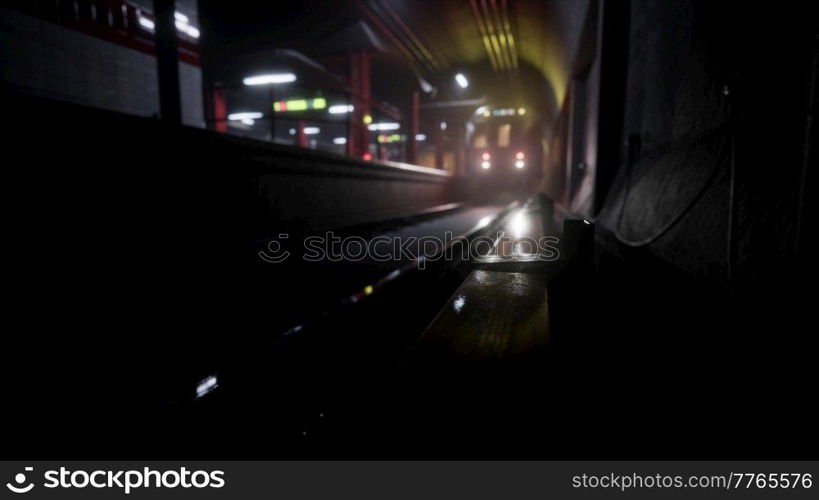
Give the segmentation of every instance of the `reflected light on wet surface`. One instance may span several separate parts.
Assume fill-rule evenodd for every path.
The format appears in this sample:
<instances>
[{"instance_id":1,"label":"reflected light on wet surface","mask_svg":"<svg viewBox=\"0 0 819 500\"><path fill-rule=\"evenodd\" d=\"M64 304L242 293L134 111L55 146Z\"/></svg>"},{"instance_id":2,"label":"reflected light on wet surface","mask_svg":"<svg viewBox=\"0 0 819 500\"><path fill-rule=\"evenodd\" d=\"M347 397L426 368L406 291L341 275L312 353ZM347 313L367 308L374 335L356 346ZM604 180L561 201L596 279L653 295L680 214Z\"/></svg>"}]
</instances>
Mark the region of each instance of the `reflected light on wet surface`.
<instances>
[{"instance_id":1,"label":"reflected light on wet surface","mask_svg":"<svg viewBox=\"0 0 819 500\"><path fill-rule=\"evenodd\" d=\"M524 210L519 210L512 218L510 224L510 230L513 236L517 238L521 237L528 231L529 227L529 221Z\"/></svg>"},{"instance_id":2,"label":"reflected light on wet surface","mask_svg":"<svg viewBox=\"0 0 819 500\"><path fill-rule=\"evenodd\" d=\"M482 218L478 221L476 228L479 229L485 227L493 220L493 216L489 215Z\"/></svg>"},{"instance_id":3,"label":"reflected light on wet surface","mask_svg":"<svg viewBox=\"0 0 819 500\"><path fill-rule=\"evenodd\" d=\"M461 295L459 295L453 302L453 309L454 309L456 313L460 313L463 308L465 304L465 297Z\"/></svg>"},{"instance_id":4,"label":"reflected light on wet surface","mask_svg":"<svg viewBox=\"0 0 819 500\"><path fill-rule=\"evenodd\" d=\"M532 242L528 241L522 241L514 244L512 251L513 255L516 257L532 258L537 257L537 249L533 247Z\"/></svg>"}]
</instances>

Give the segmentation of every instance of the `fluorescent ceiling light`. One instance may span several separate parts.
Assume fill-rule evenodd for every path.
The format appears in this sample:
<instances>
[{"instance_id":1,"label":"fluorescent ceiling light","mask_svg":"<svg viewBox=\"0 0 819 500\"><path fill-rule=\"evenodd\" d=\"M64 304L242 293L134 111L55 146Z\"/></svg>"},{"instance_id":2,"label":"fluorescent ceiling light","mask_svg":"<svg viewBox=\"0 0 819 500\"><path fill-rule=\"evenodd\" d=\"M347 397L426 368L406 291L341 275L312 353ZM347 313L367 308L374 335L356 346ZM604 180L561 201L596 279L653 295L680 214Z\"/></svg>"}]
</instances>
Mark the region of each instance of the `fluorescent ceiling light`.
<instances>
[{"instance_id":1,"label":"fluorescent ceiling light","mask_svg":"<svg viewBox=\"0 0 819 500\"><path fill-rule=\"evenodd\" d=\"M384 122L380 123L373 123L368 126L368 130L373 131L383 131L396 130L400 128L400 124L393 122Z\"/></svg>"},{"instance_id":2,"label":"fluorescent ceiling light","mask_svg":"<svg viewBox=\"0 0 819 500\"><path fill-rule=\"evenodd\" d=\"M139 19L139 24L144 28L152 32L155 28L155 22L145 17L140 16Z\"/></svg>"},{"instance_id":3,"label":"fluorescent ceiling light","mask_svg":"<svg viewBox=\"0 0 819 500\"><path fill-rule=\"evenodd\" d=\"M176 11L175 16L175 26L178 31L196 39L200 38L200 30L194 26L189 24L189 20L187 16ZM156 28L156 24L155 21L141 15L138 20L141 27L149 31L154 32Z\"/></svg>"},{"instance_id":4,"label":"fluorescent ceiling light","mask_svg":"<svg viewBox=\"0 0 819 500\"><path fill-rule=\"evenodd\" d=\"M239 121L247 119L255 120L253 119L259 119L263 117L263 113L259 112L240 112L236 113L228 114L228 120L235 121Z\"/></svg>"},{"instance_id":5,"label":"fluorescent ceiling light","mask_svg":"<svg viewBox=\"0 0 819 500\"><path fill-rule=\"evenodd\" d=\"M328 108L329 114L340 114L349 113L354 110L354 106L347 104L340 104L338 105L333 105Z\"/></svg>"},{"instance_id":6,"label":"fluorescent ceiling light","mask_svg":"<svg viewBox=\"0 0 819 500\"><path fill-rule=\"evenodd\" d=\"M271 74L263 74L244 78L243 83L248 86L271 84L280 84L294 82L296 79L296 75L292 73L273 73Z\"/></svg>"},{"instance_id":7,"label":"fluorescent ceiling light","mask_svg":"<svg viewBox=\"0 0 819 500\"><path fill-rule=\"evenodd\" d=\"M218 380L216 375L211 375L197 384L196 391L196 397L200 398L207 394L211 392L218 387Z\"/></svg>"},{"instance_id":8,"label":"fluorescent ceiling light","mask_svg":"<svg viewBox=\"0 0 819 500\"><path fill-rule=\"evenodd\" d=\"M458 85L462 88L466 88L470 85L467 79L462 73L458 73L457 75L456 73L455 79Z\"/></svg>"}]
</instances>

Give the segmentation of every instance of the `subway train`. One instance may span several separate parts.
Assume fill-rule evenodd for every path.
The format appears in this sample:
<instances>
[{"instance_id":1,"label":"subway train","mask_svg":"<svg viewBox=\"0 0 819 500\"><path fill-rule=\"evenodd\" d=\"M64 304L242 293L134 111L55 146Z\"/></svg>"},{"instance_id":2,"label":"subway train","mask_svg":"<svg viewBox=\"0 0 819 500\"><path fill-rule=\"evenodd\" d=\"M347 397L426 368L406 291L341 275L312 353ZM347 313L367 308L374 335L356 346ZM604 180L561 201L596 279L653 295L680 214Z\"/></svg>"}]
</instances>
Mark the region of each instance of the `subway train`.
<instances>
[{"instance_id":1,"label":"subway train","mask_svg":"<svg viewBox=\"0 0 819 500\"><path fill-rule=\"evenodd\" d=\"M543 135L537 119L523 107L495 107L481 106L474 114L467 126L465 174L488 189L507 194L510 196L528 192L538 185L543 170L544 150Z\"/></svg>"},{"instance_id":2,"label":"subway train","mask_svg":"<svg viewBox=\"0 0 819 500\"><path fill-rule=\"evenodd\" d=\"M528 179L539 174L543 155L543 146L540 139L541 135L537 129L536 123L524 107L502 107L490 108L482 105L475 113L468 126L466 171L473 175L514 175Z\"/></svg>"}]
</instances>

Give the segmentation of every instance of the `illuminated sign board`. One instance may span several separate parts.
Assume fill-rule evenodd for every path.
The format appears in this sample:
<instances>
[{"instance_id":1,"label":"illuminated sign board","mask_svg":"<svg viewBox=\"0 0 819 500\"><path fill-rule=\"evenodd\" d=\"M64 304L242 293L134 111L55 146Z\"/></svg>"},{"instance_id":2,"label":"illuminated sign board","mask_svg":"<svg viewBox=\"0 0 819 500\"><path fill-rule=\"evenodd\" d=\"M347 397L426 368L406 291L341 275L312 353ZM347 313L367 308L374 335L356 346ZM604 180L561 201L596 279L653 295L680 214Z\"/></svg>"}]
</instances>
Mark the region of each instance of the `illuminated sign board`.
<instances>
[{"instance_id":1,"label":"illuminated sign board","mask_svg":"<svg viewBox=\"0 0 819 500\"><path fill-rule=\"evenodd\" d=\"M273 110L276 112L292 112L312 110L324 110L327 106L326 98L320 98L306 99L296 99L277 101L273 103Z\"/></svg>"}]
</instances>

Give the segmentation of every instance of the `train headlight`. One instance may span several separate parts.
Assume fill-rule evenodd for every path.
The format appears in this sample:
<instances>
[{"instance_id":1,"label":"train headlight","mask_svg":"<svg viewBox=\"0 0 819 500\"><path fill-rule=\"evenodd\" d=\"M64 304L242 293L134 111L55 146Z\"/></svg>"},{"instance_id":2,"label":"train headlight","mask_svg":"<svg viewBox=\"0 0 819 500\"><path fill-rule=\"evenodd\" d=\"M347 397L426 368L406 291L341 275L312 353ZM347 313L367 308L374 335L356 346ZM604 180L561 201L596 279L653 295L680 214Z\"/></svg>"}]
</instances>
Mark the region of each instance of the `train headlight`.
<instances>
[{"instance_id":1,"label":"train headlight","mask_svg":"<svg viewBox=\"0 0 819 500\"><path fill-rule=\"evenodd\" d=\"M490 160L491 156L489 152L484 152L481 157L482 159L481 166L484 170L488 170L491 166Z\"/></svg>"},{"instance_id":2,"label":"train headlight","mask_svg":"<svg viewBox=\"0 0 819 500\"><path fill-rule=\"evenodd\" d=\"M522 152L517 152L516 155L516 159L515 164L514 164L517 169L521 169L525 167L525 154Z\"/></svg>"}]
</instances>

